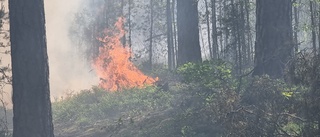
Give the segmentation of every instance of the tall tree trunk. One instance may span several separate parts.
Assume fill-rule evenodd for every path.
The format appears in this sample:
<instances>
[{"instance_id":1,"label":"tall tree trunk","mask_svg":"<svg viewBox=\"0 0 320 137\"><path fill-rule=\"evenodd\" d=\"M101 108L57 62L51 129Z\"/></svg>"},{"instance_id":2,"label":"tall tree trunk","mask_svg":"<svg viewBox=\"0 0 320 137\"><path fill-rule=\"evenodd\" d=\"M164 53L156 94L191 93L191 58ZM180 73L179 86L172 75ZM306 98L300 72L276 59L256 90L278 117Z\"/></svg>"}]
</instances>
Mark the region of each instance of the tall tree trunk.
<instances>
[{"instance_id":1,"label":"tall tree trunk","mask_svg":"<svg viewBox=\"0 0 320 137\"><path fill-rule=\"evenodd\" d=\"M180 65L184 64L188 62L201 62L201 52L199 38L198 14L198 10L197 8L198 4L197 0L178 0L177 3L177 16L178 38L178 55L177 64Z\"/></svg>"},{"instance_id":2,"label":"tall tree trunk","mask_svg":"<svg viewBox=\"0 0 320 137\"><path fill-rule=\"evenodd\" d=\"M153 50L153 16L154 12L153 7L153 2L155 1L151 0L150 1L150 39L149 43L150 41L149 46L149 66L150 70L152 69L152 65L153 61L152 62Z\"/></svg>"},{"instance_id":3,"label":"tall tree trunk","mask_svg":"<svg viewBox=\"0 0 320 137\"><path fill-rule=\"evenodd\" d=\"M121 16L124 16L124 0L121 0Z\"/></svg>"},{"instance_id":4,"label":"tall tree trunk","mask_svg":"<svg viewBox=\"0 0 320 137\"><path fill-rule=\"evenodd\" d=\"M128 34L129 32L128 36L129 34L128 39L128 43L130 50L132 46L132 40L131 36L132 32L131 21L131 10L132 6L131 8L132 4L132 0L129 0L128 9L128 15L129 13L128 18Z\"/></svg>"},{"instance_id":5,"label":"tall tree trunk","mask_svg":"<svg viewBox=\"0 0 320 137\"><path fill-rule=\"evenodd\" d=\"M294 39L294 44L295 54L298 53L298 44L299 46L298 40L298 36L299 28L298 30L299 24L299 13L298 8L297 6L293 6L294 18L294 31L293 35ZM296 1L297 0L293 1L296 2Z\"/></svg>"},{"instance_id":6,"label":"tall tree trunk","mask_svg":"<svg viewBox=\"0 0 320 137\"><path fill-rule=\"evenodd\" d=\"M247 41L247 51L248 55L247 53L248 62L252 65L253 61L253 54L252 56L253 43L251 30L250 21L250 13L249 9L250 5L250 1L248 0L243 1L245 2L245 6L246 22L246 32L248 36L246 37L248 38Z\"/></svg>"},{"instance_id":7,"label":"tall tree trunk","mask_svg":"<svg viewBox=\"0 0 320 137\"><path fill-rule=\"evenodd\" d=\"M121 0L121 16L124 17L125 16L124 13L124 0ZM126 35L125 33L121 39L121 43L122 41L123 46L126 46ZM124 29L124 23L122 24L123 26Z\"/></svg>"},{"instance_id":8,"label":"tall tree trunk","mask_svg":"<svg viewBox=\"0 0 320 137\"><path fill-rule=\"evenodd\" d=\"M212 48L210 34L211 34L210 31L210 23L209 16L210 12L209 14L208 0L205 0L205 4L206 14L205 12L206 18L207 32L207 38L208 36L207 42L208 40L208 46L210 55L210 59L213 59L213 51L212 53L213 49Z\"/></svg>"},{"instance_id":9,"label":"tall tree trunk","mask_svg":"<svg viewBox=\"0 0 320 137\"><path fill-rule=\"evenodd\" d=\"M226 27L226 25L221 21L220 20L221 25L225 28L223 29L224 31L224 45L221 46L221 49L223 49L222 57L225 58L226 56L226 54L227 50L226 50L228 47L229 38L230 34L228 33L230 33L228 29L228 27ZM227 16L225 12L226 9L227 11L227 1L222 1L222 3L224 8L225 9L221 10L221 15L220 19L222 20L226 18L223 16Z\"/></svg>"},{"instance_id":10,"label":"tall tree trunk","mask_svg":"<svg viewBox=\"0 0 320 137\"><path fill-rule=\"evenodd\" d=\"M168 57L168 66L170 70L173 70L175 66L174 55L173 38L172 31L173 33L172 26L171 5L171 0L167 0L166 7L167 23L167 41Z\"/></svg>"},{"instance_id":11,"label":"tall tree trunk","mask_svg":"<svg viewBox=\"0 0 320 137\"><path fill-rule=\"evenodd\" d=\"M240 38L239 45L240 43L239 50L240 50L239 54L241 62L239 63L240 65L240 75L242 72L242 67L248 66L247 52L247 48L248 44L246 42L246 36L247 34L245 32L246 21L245 20L245 14L244 10L245 10L244 6L244 2L243 1L239 1L240 5L239 3L240 17L239 17L240 19L238 28L239 32L238 33Z\"/></svg>"},{"instance_id":12,"label":"tall tree trunk","mask_svg":"<svg viewBox=\"0 0 320 137\"><path fill-rule=\"evenodd\" d=\"M290 58L293 50L292 25L291 19L292 5L291 0L257 0L256 3L256 34L255 57L256 65L254 70L253 75L261 75L266 74L273 78L282 78L284 74L284 70L286 64Z\"/></svg>"},{"instance_id":13,"label":"tall tree trunk","mask_svg":"<svg viewBox=\"0 0 320 137\"><path fill-rule=\"evenodd\" d=\"M219 8L218 21L221 34L220 37L219 42L221 43L217 45L220 45L220 52L218 52L218 58L223 58L224 56L224 44L226 41L224 43L225 38L224 40L224 35L225 37L226 33L221 33L224 32L225 32L226 29L223 28L224 25L222 21L223 19L224 14L223 16L224 11L223 13L223 8ZM219 4L224 6L226 4L224 4L225 2L220 1L220 3Z\"/></svg>"},{"instance_id":14,"label":"tall tree trunk","mask_svg":"<svg viewBox=\"0 0 320 137\"><path fill-rule=\"evenodd\" d=\"M310 7L310 11L311 19L310 17L311 21L311 28L312 40L312 44L314 56L315 58L317 54L316 42L316 38L315 25L315 20L314 22L315 16L314 18L315 13L313 7L313 1L310 1L309 5Z\"/></svg>"},{"instance_id":15,"label":"tall tree trunk","mask_svg":"<svg viewBox=\"0 0 320 137\"><path fill-rule=\"evenodd\" d=\"M14 115L13 120L13 137L53 137L53 128L51 110L49 83L49 73L46 40L44 5L43 0L9 0L10 20L10 30L11 52L12 61L13 91L13 111Z\"/></svg>"},{"instance_id":16,"label":"tall tree trunk","mask_svg":"<svg viewBox=\"0 0 320 137\"><path fill-rule=\"evenodd\" d=\"M201 41L202 44L199 45L201 45L203 49L205 49L204 46L205 41L203 35L202 28L200 24L199 27L199 35L200 33L199 37ZM208 59L206 58L208 58L206 53L204 53L204 58ZM210 54L209 57L210 59Z\"/></svg>"},{"instance_id":17,"label":"tall tree trunk","mask_svg":"<svg viewBox=\"0 0 320 137\"><path fill-rule=\"evenodd\" d=\"M175 12L176 8L175 9L176 5L176 0L172 0L172 11L173 27L173 35L174 43L173 41L174 45L174 54L175 52L174 57L175 64L177 64L177 55L178 51L177 38L177 29L176 25L177 26L176 22L176 18L175 14L176 16Z\"/></svg>"},{"instance_id":18,"label":"tall tree trunk","mask_svg":"<svg viewBox=\"0 0 320 137\"><path fill-rule=\"evenodd\" d=\"M319 53L320 49L320 25L319 27L320 23L320 17L319 13L315 15L319 16L316 18L318 18L317 22L318 20L317 24L318 30L318 55L317 53L319 60L320 58L320 51ZM319 12L320 7L318 6L320 6L318 2L317 3L317 8L318 8L317 12ZM320 130L320 127L319 128ZM320 131L319 132L320 134Z\"/></svg>"},{"instance_id":19,"label":"tall tree trunk","mask_svg":"<svg viewBox=\"0 0 320 137\"><path fill-rule=\"evenodd\" d=\"M237 11L240 12L240 15L237 15L237 17L239 21L236 26L237 27L238 47L237 52L238 50L238 75L240 76L239 79L238 87L237 91L240 92L242 83L242 76L241 78L243 68L243 64L246 63L246 52L245 35L244 31L245 27L244 11L243 5L243 1L239 1L238 7Z\"/></svg>"},{"instance_id":20,"label":"tall tree trunk","mask_svg":"<svg viewBox=\"0 0 320 137\"><path fill-rule=\"evenodd\" d=\"M239 24L240 24L239 20L239 16L238 11L239 11L237 5L234 1L235 0L231 0L231 16L230 18L232 19L231 28L231 34L232 52L233 57L234 55L234 59L233 61L235 62L236 74L239 75L240 75L241 67L241 61L242 63L241 56L241 43L240 34L241 36L239 29Z\"/></svg>"},{"instance_id":21,"label":"tall tree trunk","mask_svg":"<svg viewBox=\"0 0 320 137\"><path fill-rule=\"evenodd\" d=\"M218 57L218 43L217 34L218 36L217 32L216 19L216 0L211 0L211 4L212 16L211 18L212 22L211 20L212 24L212 49L213 59L217 59Z\"/></svg>"},{"instance_id":22,"label":"tall tree trunk","mask_svg":"<svg viewBox=\"0 0 320 137\"><path fill-rule=\"evenodd\" d=\"M315 15L319 16L316 18L318 18L317 22L318 26L317 25L318 29L318 53L316 57L315 58L314 69L314 73L312 74L317 74L317 71L319 71L318 67L320 62L320 25L319 27L320 23L320 17L319 13ZM314 77L313 88L314 90L313 97L319 97L319 90L318 90L320 87L319 83L320 79L319 75L314 75L315 79ZM317 121L318 125L317 123L318 128L317 135L320 135L320 113L319 111L320 109L318 105L317 112ZM315 11L319 12L320 6L318 2L315 4L317 4L317 8L319 8ZM315 98L314 100L316 100L313 102L319 102L319 99Z\"/></svg>"}]
</instances>

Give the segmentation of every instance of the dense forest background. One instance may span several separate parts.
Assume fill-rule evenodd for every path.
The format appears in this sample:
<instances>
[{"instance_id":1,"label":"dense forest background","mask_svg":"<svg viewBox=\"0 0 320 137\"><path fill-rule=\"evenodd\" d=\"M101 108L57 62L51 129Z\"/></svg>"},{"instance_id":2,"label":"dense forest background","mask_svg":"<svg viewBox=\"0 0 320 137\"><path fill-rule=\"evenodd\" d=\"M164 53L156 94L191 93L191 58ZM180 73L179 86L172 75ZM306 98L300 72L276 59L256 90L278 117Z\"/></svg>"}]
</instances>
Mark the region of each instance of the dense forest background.
<instances>
[{"instance_id":1,"label":"dense forest background","mask_svg":"<svg viewBox=\"0 0 320 137\"><path fill-rule=\"evenodd\" d=\"M77 9L67 16L66 25L56 14L55 18L47 18L56 13L54 7L46 6L47 29L48 45L60 45L50 49L56 53L49 55L49 66L53 65L53 75L59 75L59 80L54 84L53 93L69 85L80 91L68 91L65 96L52 99L52 115L56 136L96 136L150 136L154 137L171 136L196 137L227 136L303 136L308 137L320 135L320 29L320 2L316 0L89 0L75 2ZM3 112L1 124L2 136L10 136L12 126L6 118L12 114L2 97ZM10 65L1 64L0 73L1 94L5 94L3 86L11 84ZM9 39L8 33L3 26L9 18L3 7L0 12L2 41ZM11 45L4 42L0 45L1 54L7 55L11 53L7 48ZM92 88L79 90L92 84ZM68 77L70 73L75 74L73 78ZM88 79L72 81L84 77ZM61 45L72 45L64 48ZM54 35L61 35L63 39Z\"/></svg>"}]
</instances>

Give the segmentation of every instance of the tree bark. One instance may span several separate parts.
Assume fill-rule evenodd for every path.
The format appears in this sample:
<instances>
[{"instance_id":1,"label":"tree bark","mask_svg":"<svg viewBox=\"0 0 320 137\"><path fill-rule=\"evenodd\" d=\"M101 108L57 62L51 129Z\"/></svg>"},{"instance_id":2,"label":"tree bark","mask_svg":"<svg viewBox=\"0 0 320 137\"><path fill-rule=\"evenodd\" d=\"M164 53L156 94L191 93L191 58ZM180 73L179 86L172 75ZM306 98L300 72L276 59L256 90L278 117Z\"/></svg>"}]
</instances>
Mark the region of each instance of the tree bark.
<instances>
[{"instance_id":1,"label":"tree bark","mask_svg":"<svg viewBox=\"0 0 320 137\"><path fill-rule=\"evenodd\" d=\"M283 78L285 66L291 56L293 49L292 26L291 18L292 6L291 0L256 0L256 18L257 22L256 27L256 34L255 57L255 67L253 75L262 75L266 74L273 78Z\"/></svg>"},{"instance_id":2,"label":"tree bark","mask_svg":"<svg viewBox=\"0 0 320 137\"><path fill-rule=\"evenodd\" d=\"M13 120L13 137L53 137L53 128L51 112L50 94L48 77L49 77L48 59L47 55L45 23L44 4L43 0L9 0L10 20L10 33L12 65L13 87L13 111L14 115Z\"/></svg>"},{"instance_id":3,"label":"tree bark","mask_svg":"<svg viewBox=\"0 0 320 137\"><path fill-rule=\"evenodd\" d=\"M129 0L128 5L128 15L129 13L128 18L128 32L129 34L128 39L128 43L130 50L132 46L132 41L131 36L132 32L131 21L131 10L132 6L131 8L132 2L132 0Z\"/></svg>"},{"instance_id":4,"label":"tree bark","mask_svg":"<svg viewBox=\"0 0 320 137\"><path fill-rule=\"evenodd\" d=\"M170 70L173 70L175 66L174 55L173 37L172 23L171 8L171 0L167 0L166 7L167 23L167 41L168 57L168 66Z\"/></svg>"},{"instance_id":5,"label":"tree bark","mask_svg":"<svg viewBox=\"0 0 320 137\"><path fill-rule=\"evenodd\" d=\"M124 0L121 0L121 16L124 17L125 16L124 13L124 7L125 5ZM126 44L126 35L125 33L121 39L122 43L125 48ZM124 23L122 24L123 28L125 28L125 24Z\"/></svg>"},{"instance_id":6,"label":"tree bark","mask_svg":"<svg viewBox=\"0 0 320 137\"><path fill-rule=\"evenodd\" d=\"M174 60L176 65L177 63L177 58L178 48L177 44L178 46L177 41L177 30L176 17L176 13L175 15L176 9L176 0L172 0L172 7L171 5L172 9L172 13L173 25L173 37L174 41L173 39L174 43L173 41L174 45L173 44L174 48L174 54L175 52L174 56Z\"/></svg>"},{"instance_id":7,"label":"tree bark","mask_svg":"<svg viewBox=\"0 0 320 137\"><path fill-rule=\"evenodd\" d=\"M252 65L253 61L252 48L253 50L253 43L251 30L250 21L250 9L249 11L250 5L250 1L248 0L244 0L245 4L245 8L246 20L246 27L245 25L247 36L248 34L247 39L247 44L248 42L247 49L247 58L250 65Z\"/></svg>"},{"instance_id":8,"label":"tree bark","mask_svg":"<svg viewBox=\"0 0 320 137\"><path fill-rule=\"evenodd\" d=\"M149 46L149 67L151 71L152 68L152 64L153 48L153 16L154 12L153 7L153 0L150 0L150 39L149 43L150 41Z\"/></svg>"},{"instance_id":9,"label":"tree bark","mask_svg":"<svg viewBox=\"0 0 320 137\"><path fill-rule=\"evenodd\" d=\"M219 57L218 54L218 43L217 34L218 36L217 32L216 17L216 0L211 0L211 4L212 16L211 18L212 22L212 49L213 59L217 59Z\"/></svg>"},{"instance_id":10,"label":"tree bark","mask_svg":"<svg viewBox=\"0 0 320 137\"><path fill-rule=\"evenodd\" d=\"M177 3L177 18L178 40L178 55L177 64L180 65L184 64L188 62L201 62L201 52L199 39L198 16L198 12L197 8L198 4L197 0L178 0Z\"/></svg>"},{"instance_id":11,"label":"tree bark","mask_svg":"<svg viewBox=\"0 0 320 137\"><path fill-rule=\"evenodd\" d=\"M310 7L310 12L311 18L310 16L311 22L311 29L312 39L312 43L314 56L315 58L317 54L316 41L316 37L315 26L316 28L314 18L315 12L313 8L313 1L310 1L309 5Z\"/></svg>"},{"instance_id":12,"label":"tree bark","mask_svg":"<svg viewBox=\"0 0 320 137\"><path fill-rule=\"evenodd\" d=\"M210 34L211 34L210 30L210 26L209 13L210 15L209 11L208 2L209 1L205 0L205 6L206 14L205 12L206 18L207 31L207 35L208 41L207 39L208 43L208 46L210 55L210 59L213 59L213 50L212 48Z\"/></svg>"},{"instance_id":13,"label":"tree bark","mask_svg":"<svg viewBox=\"0 0 320 137\"><path fill-rule=\"evenodd\" d=\"M239 71L241 75L242 73L242 69L244 70L245 68L249 66L248 60L247 57L247 49L249 44L246 43L246 36L248 35L245 31L246 23L245 18L245 14L244 10L245 10L244 6L245 6L243 1L240 1L239 8L238 10L240 10L240 15L239 20L240 20L238 28L238 34L240 35L239 38L240 38L238 50L240 59L239 65L240 69Z\"/></svg>"},{"instance_id":14,"label":"tree bark","mask_svg":"<svg viewBox=\"0 0 320 137\"><path fill-rule=\"evenodd\" d=\"M317 24L318 28L318 52L317 55L319 60L320 58L320 51L319 53L320 47L320 25L319 27L320 23L320 22L319 7L320 8L319 2L317 2L317 6L315 6L319 9L315 10L317 11L317 14L315 15L319 16L316 18L318 18L317 22L318 20ZM320 130L320 127L319 128ZM319 132L320 134L320 131Z\"/></svg>"},{"instance_id":15,"label":"tree bark","mask_svg":"<svg viewBox=\"0 0 320 137\"><path fill-rule=\"evenodd\" d=\"M299 27L298 29L299 25L299 14L298 7L296 6L293 7L294 17L294 34L293 32L294 40L294 46L295 54L299 53L298 52L298 48L299 42L298 44L298 39ZM296 1L297 0L293 1L296 2Z\"/></svg>"}]
</instances>

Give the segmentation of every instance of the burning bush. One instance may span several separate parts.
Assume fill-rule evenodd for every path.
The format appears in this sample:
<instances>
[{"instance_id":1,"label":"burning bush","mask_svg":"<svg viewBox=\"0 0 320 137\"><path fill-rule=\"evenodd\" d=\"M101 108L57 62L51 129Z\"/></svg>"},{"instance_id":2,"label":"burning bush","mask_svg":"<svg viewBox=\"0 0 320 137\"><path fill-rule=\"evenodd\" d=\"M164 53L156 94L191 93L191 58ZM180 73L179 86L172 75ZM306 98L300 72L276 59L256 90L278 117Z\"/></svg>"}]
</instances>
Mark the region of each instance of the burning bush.
<instances>
[{"instance_id":1,"label":"burning bush","mask_svg":"<svg viewBox=\"0 0 320 137\"><path fill-rule=\"evenodd\" d=\"M105 89L109 91L115 91L120 90L124 88L143 87L145 85L150 85L157 81L157 77L156 79L145 75L130 61L131 53L129 48L120 41L125 34L125 30L123 28L124 18L119 18L115 25L115 30L105 30L103 34L107 35L103 38L98 38L99 41L103 43L103 46L99 48L99 56L95 59L93 64L97 74L100 78L100 86Z\"/></svg>"}]
</instances>

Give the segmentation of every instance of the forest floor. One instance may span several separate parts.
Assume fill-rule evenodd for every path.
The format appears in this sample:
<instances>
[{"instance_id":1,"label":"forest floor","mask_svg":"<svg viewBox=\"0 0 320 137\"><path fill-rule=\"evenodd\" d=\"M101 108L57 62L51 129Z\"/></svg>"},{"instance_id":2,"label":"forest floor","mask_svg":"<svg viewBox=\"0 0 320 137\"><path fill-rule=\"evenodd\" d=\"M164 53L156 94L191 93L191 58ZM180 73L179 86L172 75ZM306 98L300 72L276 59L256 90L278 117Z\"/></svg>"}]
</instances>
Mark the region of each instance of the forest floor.
<instances>
[{"instance_id":1,"label":"forest floor","mask_svg":"<svg viewBox=\"0 0 320 137\"><path fill-rule=\"evenodd\" d=\"M140 88L126 89L122 91L114 92L108 92L97 87L87 90L82 90L79 94L73 95L61 101L52 104L55 133L55 137L161 137L168 136L166 137L182 136L187 133L186 125L190 124L188 121L187 111L192 109L191 104L187 104L193 97L194 92L187 92L187 86L178 82L179 80L173 75L166 72L161 74L160 79L165 79L165 82L160 82L155 86L148 86L144 88Z\"/></svg>"},{"instance_id":2,"label":"forest floor","mask_svg":"<svg viewBox=\"0 0 320 137\"><path fill-rule=\"evenodd\" d=\"M139 137L150 136L154 137L175 136L180 133L181 127L177 131L175 124L182 122L177 120L178 115L183 111L176 108L178 102L179 94L173 94L173 92L163 91L155 87L149 87L140 91L139 89L116 93L109 93L102 91L86 91L68 99L64 102L58 102L53 104L55 135L57 137L135 137L133 136ZM64 108L67 104L72 104L69 108ZM69 110L77 107L81 109L78 110ZM62 112L56 109L66 109ZM93 100L99 100L95 102L90 102ZM67 119L60 117L67 116ZM83 113L81 114L71 114L73 113Z\"/></svg>"},{"instance_id":3,"label":"forest floor","mask_svg":"<svg viewBox=\"0 0 320 137\"><path fill-rule=\"evenodd\" d=\"M286 136L302 136L304 121L300 105L305 100L301 97L301 93L308 93L308 88L292 86L278 80L271 79L267 76L253 78L245 80L240 88L236 78L231 75L232 71L224 64L216 65L206 64L200 65L188 64L178 69L179 76L174 73L166 71L159 73L159 82L152 86L147 86L143 88L137 88L125 89L115 92L109 92L98 87L93 87L62 99L52 104L52 113L55 132L55 137L180 137L201 137L224 136L266 136L267 129L272 129L275 131L272 136L277 136L281 137ZM8 117L12 117L12 111L8 111ZM317 133L316 126L311 132ZM254 121L258 118L261 122Z\"/></svg>"},{"instance_id":4,"label":"forest floor","mask_svg":"<svg viewBox=\"0 0 320 137\"><path fill-rule=\"evenodd\" d=\"M149 133L142 133L149 130L161 129L162 124L172 121L172 118L168 117L171 110L167 110L162 112L155 112L143 115L139 117L135 117L134 119L126 118L119 122L119 119L112 119L114 120L106 119L97 121L93 123L89 123L85 125L70 123L55 123L55 136L58 137L127 137L141 135L148 136ZM162 131L165 132L165 130Z\"/></svg>"},{"instance_id":5,"label":"forest floor","mask_svg":"<svg viewBox=\"0 0 320 137\"><path fill-rule=\"evenodd\" d=\"M148 86L141 89L137 88L129 89L117 92L108 92L95 86L89 90L85 90L80 93L53 104L53 115L56 137L169 137L186 136L209 137L221 135L222 131L220 127L215 122L211 120L215 110L212 105L207 104L213 100L207 97L214 92L203 92L199 87L182 83L173 75L164 78L166 82L152 86Z\"/></svg>"}]
</instances>

